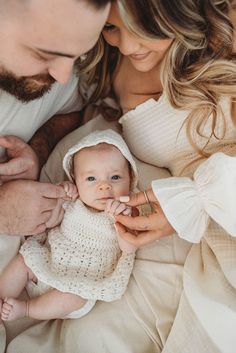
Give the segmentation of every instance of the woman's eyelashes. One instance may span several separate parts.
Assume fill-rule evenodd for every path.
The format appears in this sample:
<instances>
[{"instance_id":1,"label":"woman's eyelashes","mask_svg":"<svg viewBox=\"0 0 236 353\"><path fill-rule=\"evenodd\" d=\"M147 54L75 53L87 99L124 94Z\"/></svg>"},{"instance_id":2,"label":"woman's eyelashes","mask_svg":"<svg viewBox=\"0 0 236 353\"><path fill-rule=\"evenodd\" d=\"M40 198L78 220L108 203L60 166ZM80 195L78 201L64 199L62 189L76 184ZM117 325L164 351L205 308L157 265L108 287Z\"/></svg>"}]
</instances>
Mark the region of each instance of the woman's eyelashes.
<instances>
[{"instance_id":1,"label":"woman's eyelashes","mask_svg":"<svg viewBox=\"0 0 236 353\"><path fill-rule=\"evenodd\" d=\"M104 27L103 26L103 31L109 32L110 31L114 31L116 28L116 26L109 23L106 23Z\"/></svg>"}]
</instances>

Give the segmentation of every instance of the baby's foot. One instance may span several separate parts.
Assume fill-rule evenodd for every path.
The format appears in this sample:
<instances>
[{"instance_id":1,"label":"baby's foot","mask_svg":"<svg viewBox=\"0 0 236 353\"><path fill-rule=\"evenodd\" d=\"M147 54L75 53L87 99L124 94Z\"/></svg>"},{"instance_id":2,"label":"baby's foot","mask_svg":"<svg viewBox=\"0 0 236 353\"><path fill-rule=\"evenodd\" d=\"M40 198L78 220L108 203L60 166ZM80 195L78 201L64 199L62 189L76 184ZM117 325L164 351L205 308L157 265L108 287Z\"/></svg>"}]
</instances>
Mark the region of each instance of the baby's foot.
<instances>
[{"instance_id":1,"label":"baby's foot","mask_svg":"<svg viewBox=\"0 0 236 353\"><path fill-rule=\"evenodd\" d=\"M27 306L26 302L25 301L21 301L17 299L11 298L5 298L3 303L2 305L1 318L4 322L5 321L15 320L26 316Z\"/></svg>"}]
</instances>

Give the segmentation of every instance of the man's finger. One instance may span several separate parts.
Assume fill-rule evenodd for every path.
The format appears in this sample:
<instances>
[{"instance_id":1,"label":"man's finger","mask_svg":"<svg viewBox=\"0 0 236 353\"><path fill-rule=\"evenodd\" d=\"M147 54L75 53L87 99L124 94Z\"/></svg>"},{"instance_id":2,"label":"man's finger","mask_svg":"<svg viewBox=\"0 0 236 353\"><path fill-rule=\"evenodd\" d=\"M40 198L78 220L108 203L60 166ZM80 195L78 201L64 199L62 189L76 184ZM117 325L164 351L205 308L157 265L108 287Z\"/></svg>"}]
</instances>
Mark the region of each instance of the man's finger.
<instances>
[{"instance_id":1,"label":"man's finger","mask_svg":"<svg viewBox=\"0 0 236 353\"><path fill-rule=\"evenodd\" d=\"M19 138L15 136L10 135L8 136L0 136L0 146L1 146L7 149L19 149L26 145L24 141L23 141Z\"/></svg>"},{"instance_id":2,"label":"man's finger","mask_svg":"<svg viewBox=\"0 0 236 353\"><path fill-rule=\"evenodd\" d=\"M60 207L62 206L57 206L53 212L51 213L51 217L49 219L46 223L47 228L51 228L57 225L62 221L64 214L64 209Z\"/></svg>"},{"instance_id":3,"label":"man's finger","mask_svg":"<svg viewBox=\"0 0 236 353\"><path fill-rule=\"evenodd\" d=\"M58 206L58 199L56 198L45 198L43 199L42 200L42 201L40 205L42 209L41 213L43 213L49 211L51 212L53 210ZM65 199L61 199L62 201Z\"/></svg>"},{"instance_id":4,"label":"man's finger","mask_svg":"<svg viewBox=\"0 0 236 353\"><path fill-rule=\"evenodd\" d=\"M26 235L36 235L41 233L45 231L47 227L46 228L46 224L42 223L43 224L38 225L33 231Z\"/></svg>"},{"instance_id":5,"label":"man's finger","mask_svg":"<svg viewBox=\"0 0 236 353\"><path fill-rule=\"evenodd\" d=\"M48 198L62 198L66 196L66 193L63 187L61 187L61 186L48 183L40 183L41 191L43 197Z\"/></svg>"},{"instance_id":6,"label":"man's finger","mask_svg":"<svg viewBox=\"0 0 236 353\"><path fill-rule=\"evenodd\" d=\"M45 211L41 213L40 218L40 223L45 224L48 222L52 215L52 210L47 210L49 211Z\"/></svg>"},{"instance_id":7,"label":"man's finger","mask_svg":"<svg viewBox=\"0 0 236 353\"><path fill-rule=\"evenodd\" d=\"M0 180L4 182L12 180L21 179L26 179L25 174L26 173L19 173L21 174L9 175L0 175Z\"/></svg>"},{"instance_id":8,"label":"man's finger","mask_svg":"<svg viewBox=\"0 0 236 353\"><path fill-rule=\"evenodd\" d=\"M126 227L132 230L137 230L142 231L149 230L153 230L157 228L158 219L158 215L156 214L152 214L147 216L127 217L129 216L119 215L115 216L116 221L122 224Z\"/></svg>"},{"instance_id":9,"label":"man's finger","mask_svg":"<svg viewBox=\"0 0 236 353\"><path fill-rule=\"evenodd\" d=\"M27 170L27 166L24 162L26 161L19 159L11 159L10 161L2 163L0 163L0 171L1 177L7 176L11 176L18 175L21 173L23 173Z\"/></svg>"}]
</instances>

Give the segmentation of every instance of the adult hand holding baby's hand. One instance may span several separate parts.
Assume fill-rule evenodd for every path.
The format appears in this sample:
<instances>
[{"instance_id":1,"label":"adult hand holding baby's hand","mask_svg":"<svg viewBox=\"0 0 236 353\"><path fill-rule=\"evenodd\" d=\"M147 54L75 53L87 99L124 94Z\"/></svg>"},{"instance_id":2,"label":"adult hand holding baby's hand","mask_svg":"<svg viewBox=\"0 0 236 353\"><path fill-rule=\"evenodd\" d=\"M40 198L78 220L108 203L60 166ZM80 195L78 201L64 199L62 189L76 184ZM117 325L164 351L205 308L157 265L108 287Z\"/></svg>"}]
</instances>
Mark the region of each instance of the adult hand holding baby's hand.
<instances>
[{"instance_id":1,"label":"adult hand holding baby's hand","mask_svg":"<svg viewBox=\"0 0 236 353\"><path fill-rule=\"evenodd\" d=\"M120 200L112 199L108 199L106 204L105 211L105 212L109 213L114 216L117 215L122 214L128 216L130 216L132 212L132 207L127 205L126 204L119 201Z\"/></svg>"},{"instance_id":2,"label":"adult hand holding baby's hand","mask_svg":"<svg viewBox=\"0 0 236 353\"><path fill-rule=\"evenodd\" d=\"M43 183L27 180L15 180L4 183L0 188L0 234L19 235L17 234L28 235L38 234L44 231L52 223L50 220L52 216L55 220L55 213L57 213L57 218L61 216L61 200L65 194L64 190L59 186L48 183Z\"/></svg>"},{"instance_id":3,"label":"adult hand holding baby's hand","mask_svg":"<svg viewBox=\"0 0 236 353\"><path fill-rule=\"evenodd\" d=\"M119 234L123 239L134 245L138 247L146 245L162 237L170 235L174 233L175 231L168 221L155 195L151 188L145 192L141 192L131 195L130 199L126 202L129 206L133 207L143 205L149 201L152 207L152 213L144 216L128 217L120 214L115 216L116 222L116 227Z\"/></svg>"},{"instance_id":4,"label":"adult hand holding baby's hand","mask_svg":"<svg viewBox=\"0 0 236 353\"><path fill-rule=\"evenodd\" d=\"M106 204L106 206L105 211L110 214L114 216L121 214L127 216L131 216L133 212L137 215L136 209L134 209L130 206L126 205L126 204L119 201L120 200L113 199L109 199ZM120 236L118 232L117 233L117 237L120 248L124 253L132 253L136 251L137 250L137 246L128 242Z\"/></svg>"},{"instance_id":5,"label":"adult hand holding baby's hand","mask_svg":"<svg viewBox=\"0 0 236 353\"><path fill-rule=\"evenodd\" d=\"M56 205L52 211L51 216L46 223L46 227L48 228L52 228L60 224L63 218L64 214L64 210L62 206L65 200L66 201L75 201L78 197L78 191L76 185L69 181L64 181L56 185L58 185L62 188L64 192L64 196L62 198L58 198Z\"/></svg>"},{"instance_id":6,"label":"adult hand holding baby's hand","mask_svg":"<svg viewBox=\"0 0 236 353\"><path fill-rule=\"evenodd\" d=\"M58 184L58 185L62 186L66 194L66 196L62 199L71 201L69 200L75 201L79 196L78 190L76 185L73 183L69 181L64 181Z\"/></svg>"}]
</instances>

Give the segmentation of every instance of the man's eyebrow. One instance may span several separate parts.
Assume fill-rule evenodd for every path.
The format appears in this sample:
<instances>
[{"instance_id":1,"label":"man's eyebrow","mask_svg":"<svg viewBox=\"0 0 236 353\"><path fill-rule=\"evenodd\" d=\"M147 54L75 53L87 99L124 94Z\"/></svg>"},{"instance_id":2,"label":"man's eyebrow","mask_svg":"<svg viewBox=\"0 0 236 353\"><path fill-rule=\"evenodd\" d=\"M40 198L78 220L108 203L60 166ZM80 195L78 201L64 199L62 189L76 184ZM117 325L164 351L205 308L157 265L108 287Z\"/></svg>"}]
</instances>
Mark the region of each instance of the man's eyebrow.
<instances>
[{"instance_id":1,"label":"man's eyebrow","mask_svg":"<svg viewBox=\"0 0 236 353\"><path fill-rule=\"evenodd\" d=\"M39 48L35 48L39 51L43 53L51 55L60 56L64 57L73 58L73 59L77 57L78 56L72 55L74 54L69 54L61 52L47 50Z\"/></svg>"}]
</instances>

